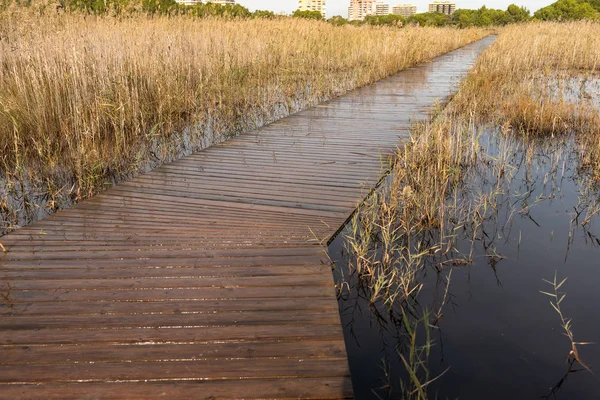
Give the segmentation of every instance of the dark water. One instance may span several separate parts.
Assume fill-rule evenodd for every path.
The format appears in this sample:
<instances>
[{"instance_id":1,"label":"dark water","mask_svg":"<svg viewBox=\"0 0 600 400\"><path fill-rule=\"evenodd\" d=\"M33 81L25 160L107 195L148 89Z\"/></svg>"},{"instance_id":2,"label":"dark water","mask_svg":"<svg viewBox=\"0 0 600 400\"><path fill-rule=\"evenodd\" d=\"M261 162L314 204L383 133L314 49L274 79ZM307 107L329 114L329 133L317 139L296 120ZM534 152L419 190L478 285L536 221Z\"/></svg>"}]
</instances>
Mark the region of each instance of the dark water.
<instances>
[{"instance_id":1,"label":"dark water","mask_svg":"<svg viewBox=\"0 0 600 400\"><path fill-rule=\"evenodd\" d=\"M506 193L499 197L500 208L485 224L486 238L476 242L474 264L452 268L449 291L442 317L433 331L434 346L429 361L431 377L444 373L429 389L429 397L443 399L537 399L546 397L568 370L566 360L571 347L561 328L559 316L549 303L549 298L539 292L553 289L541 279L568 278L561 290L568 294L561 306L565 317L571 318L575 340L598 343L579 347L581 359L597 373L584 371L569 374L553 399L600 399L600 242L594 235L600 234L600 222L596 217L584 228L580 224L586 210L594 208L597 197L594 190L585 202L583 174L578 169L578 149L572 139L557 139L552 142L523 144L518 141L502 142L499 134L487 134L484 138L490 154L496 156L501 146L509 156L512 177L506 185ZM375 308L382 314L375 313L358 289L356 279L349 279L352 291L339 301L356 398L400 398L399 383L407 378L396 351L400 340L397 325L390 323L383 305ZM435 309L445 289L445 280L450 270L450 266L439 272L427 267L419 279L425 284L418 301L422 308ZM344 238L342 233L329 246L330 255L336 262L336 280L339 285L342 275L349 276L347 261L343 254ZM491 167L469 177L471 188L490 189L496 176ZM460 239L457 246L466 252L470 247L470 241ZM486 257L485 244L488 255L494 251L504 259ZM577 210L583 210L578 222L573 222Z\"/></svg>"}]
</instances>

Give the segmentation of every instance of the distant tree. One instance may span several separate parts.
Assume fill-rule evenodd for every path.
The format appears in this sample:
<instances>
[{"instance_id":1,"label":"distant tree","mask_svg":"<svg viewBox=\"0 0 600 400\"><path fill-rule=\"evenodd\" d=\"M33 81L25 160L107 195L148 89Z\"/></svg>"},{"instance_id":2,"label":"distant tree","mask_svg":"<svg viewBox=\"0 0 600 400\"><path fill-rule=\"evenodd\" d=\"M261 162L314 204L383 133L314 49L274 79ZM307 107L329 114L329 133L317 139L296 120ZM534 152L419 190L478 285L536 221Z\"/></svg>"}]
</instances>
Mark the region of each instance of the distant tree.
<instances>
[{"instance_id":1,"label":"distant tree","mask_svg":"<svg viewBox=\"0 0 600 400\"><path fill-rule=\"evenodd\" d=\"M252 16L252 13L246 8L238 4L230 5L222 5L215 3L208 2L206 3L199 3L192 5L186 7L186 13L193 16L201 18L211 16L229 18L248 18Z\"/></svg>"},{"instance_id":2,"label":"distant tree","mask_svg":"<svg viewBox=\"0 0 600 400\"><path fill-rule=\"evenodd\" d=\"M276 17L275 13L271 12L273 11L265 10L257 10L252 13L252 17L255 18L261 18L272 19Z\"/></svg>"},{"instance_id":3,"label":"distant tree","mask_svg":"<svg viewBox=\"0 0 600 400\"><path fill-rule=\"evenodd\" d=\"M516 22L522 22L527 21L531 18L530 13L528 9L524 7L520 7L514 4L510 4L507 9L507 13L513 23Z\"/></svg>"},{"instance_id":4,"label":"distant tree","mask_svg":"<svg viewBox=\"0 0 600 400\"><path fill-rule=\"evenodd\" d=\"M595 9L600 12L600 0L588 0L587 2Z\"/></svg>"},{"instance_id":5,"label":"distant tree","mask_svg":"<svg viewBox=\"0 0 600 400\"><path fill-rule=\"evenodd\" d=\"M452 20L454 24L462 28L476 26L480 27L495 26L502 26L512 23L526 21L530 19L530 12L525 8L511 4L506 11L495 9L489 9L484 6L477 10L461 9L456 10L452 17Z\"/></svg>"},{"instance_id":6,"label":"distant tree","mask_svg":"<svg viewBox=\"0 0 600 400\"><path fill-rule=\"evenodd\" d=\"M476 17L475 14L475 10L463 9L458 9L453 13L452 18L453 23L461 28L465 28L475 26L475 21Z\"/></svg>"},{"instance_id":7,"label":"distant tree","mask_svg":"<svg viewBox=\"0 0 600 400\"><path fill-rule=\"evenodd\" d=\"M347 24L348 24L348 20L338 15L330 18L326 21L328 22L335 26L341 26Z\"/></svg>"},{"instance_id":8,"label":"distant tree","mask_svg":"<svg viewBox=\"0 0 600 400\"><path fill-rule=\"evenodd\" d=\"M318 11L312 11L304 10L306 11L297 10L293 13L292 17L299 18L311 19L316 20L322 20L323 18L322 14Z\"/></svg>"},{"instance_id":9,"label":"distant tree","mask_svg":"<svg viewBox=\"0 0 600 400\"><path fill-rule=\"evenodd\" d=\"M399 15L390 14L384 15L379 16L371 15L365 16L364 23L371 25L379 25L396 26L400 27L404 25L405 19Z\"/></svg>"},{"instance_id":10,"label":"distant tree","mask_svg":"<svg viewBox=\"0 0 600 400\"><path fill-rule=\"evenodd\" d=\"M558 0L558 1L535 12L534 17L539 20L548 21L548 20L563 21L587 19L597 19L600 17L598 12L588 1L576 0Z\"/></svg>"},{"instance_id":11,"label":"distant tree","mask_svg":"<svg viewBox=\"0 0 600 400\"><path fill-rule=\"evenodd\" d=\"M174 0L142 0L141 3L143 11L149 14L168 14L177 11L179 4Z\"/></svg>"},{"instance_id":12,"label":"distant tree","mask_svg":"<svg viewBox=\"0 0 600 400\"><path fill-rule=\"evenodd\" d=\"M435 12L431 13L422 13L413 15L406 19L406 24L417 24L421 26L433 26L440 27L448 25L451 23L450 17L442 13Z\"/></svg>"}]
</instances>

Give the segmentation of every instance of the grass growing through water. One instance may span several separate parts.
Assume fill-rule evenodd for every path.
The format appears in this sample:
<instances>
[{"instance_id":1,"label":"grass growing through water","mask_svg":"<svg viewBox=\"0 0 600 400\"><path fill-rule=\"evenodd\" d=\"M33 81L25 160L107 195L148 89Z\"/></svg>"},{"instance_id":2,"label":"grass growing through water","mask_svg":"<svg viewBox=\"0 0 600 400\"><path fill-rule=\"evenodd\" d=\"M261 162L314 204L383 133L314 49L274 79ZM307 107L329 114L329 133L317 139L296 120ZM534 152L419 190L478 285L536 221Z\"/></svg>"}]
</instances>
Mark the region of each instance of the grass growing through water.
<instances>
[{"instance_id":1,"label":"grass growing through water","mask_svg":"<svg viewBox=\"0 0 600 400\"><path fill-rule=\"evenodd\" d=\"M559 283L556 272L553 281L543 280L552 287L552 292L539 291L543 294L551 298L550 304L556 312L560 318L561 326L564 332L564 335L568 338L571 348L568 354L567 359L568 368L565 374L551 390L549 394L545 398L549 398L556 395L570 374L578 371L577 366L581 367L589 372L592 372L590 368L582 361L579 354L578 345L585 345L592 344L589 342L579 342L575 341L572 329L572 320L564 316L562 309L561 304L566 298L566 292L558 292L567 280L567 278L562 279Z\"/></svg>"},{"instance_id":2,"label":"grass growing through water","mask_svg":"<svg viewBox=\"0 0 600 400\"><path fill-rule=\"evenodd\" d=\"M502 125L508 124L514 131L532 135L555 135L574 131L598 135L600 131L600 118L596 105L598 98L600 63L600 22L572 22L568 23L533 23L505 28L492 47L481 56L454 99L453 106L463 114L473 114L479 122L492 122Z\"/></svg>"},{"instance_id":3,"label":"grass growing through water","mask_svg":"<svg viewBox=\"0 0 600 400\"><path fill-rule=\"evenodd\" d=\"M527 181L519 193L511 193L511 184L517 164L534 175L532 160L536 151L564 146L572 139L576 149L581 195L571 229L581 225L585 231L600 209L598 191L600 179L600 110L599 106L600 24L587 22L565 23L536 23L510 27L502 31L496 43L482 55L447 109L428 123L415 126L410 141L399 150L386 185L369 199L355 216L347 239L351 270L367 293L372 304L383 304L393 313L412 316L403 320L406 340L414 346L432 346L429 336L420 339L426 344L416 344L411 341L411 333L421 320L419 296L423 288L422 277L427 266L441 272L453 267L472 263L478 247L480 257L485 257L492 270L502 257L495 249L494 241L517 214L531 218L528 210L539 201L556 196L557 188L552 187L541 198L531 198L538 181ZM415 373L420 375L420 382L429 380L427 369L416 369L405 363L409 383ZM443 313L447 288L434 316L429 315L432 330ZM484 140L483 129L495 131L493 143ZM423 398L420 392L404 392L404 399ZM553 159L553 173L559 170L560 159ZM571 359L580 361L577 349L573 346ZM514 154L522 154L522 160L514 164ZM542 184L554 180L546 175ZM563 318L563 329L571 328ZM417 351L409 346L408 354Z\"/></svg>"},{"instance_id":4,"label":"grass growing through water","mask_svg":"<svg viewBox=\"0 0 600 400\"><path fill-rule=\"evenodd\" d=\"M119 18L36 11L35 7L10 9L0 14L0 158L0 212L3 216L2 229L24 223L23 211L40 205L35 196L45 199L42 206L50 210L58 209L65 201L82 199L136 172L172 159L225 137L241 132L322 100L339 95L456 48L484 36L483 30L420 28L401 29L345 26L339 28L323 22L295 19L276 19L232 20L134 16Z\"/></svg>"}]
</instances>

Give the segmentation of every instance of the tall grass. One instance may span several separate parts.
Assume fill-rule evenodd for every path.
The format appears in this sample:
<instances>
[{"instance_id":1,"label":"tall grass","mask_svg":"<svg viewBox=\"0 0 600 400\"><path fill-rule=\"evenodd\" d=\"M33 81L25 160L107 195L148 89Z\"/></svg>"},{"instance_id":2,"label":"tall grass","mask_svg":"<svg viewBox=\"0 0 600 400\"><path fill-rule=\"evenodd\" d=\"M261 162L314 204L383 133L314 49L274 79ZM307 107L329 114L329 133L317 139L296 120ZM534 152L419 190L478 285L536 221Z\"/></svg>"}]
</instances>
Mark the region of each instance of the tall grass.
<instances>
[{"instance_id":1,"label":"tall grass","mask_svg":"<svg viewBox=\"0 0 600 400\"><path fill-rule=\"evenodd\" d=\"M460 254L455 253L456 235L471 235L472 243L487 236L481 232L486 220L496 212L508 189L513 173L509 158L518 149L526 156L541 145L540 137L545 133L574 133L579 139L580 152L579 167L582 172L589 164L596 164L594 153L600 149L600 108L587 95L565 96L556 89L569 84L574 77L595 78L600 64L600 46L595 46L600 36L595 36L600 24L581 22L568 24L540 23L505 28L496 42L481 56L447 109L442 111L429 123L413 126L411 139L398 150L387 185L371 197L354 217L348 243L354 258L354 269L360 275L369 279L373 301L381 299L390 304L406 301L419 291L418 273L430 256L435 255L438 266L471 263L474 249ZM582 192L590 197L583 202L588 206L597 202L598 192L593 190L600 168L596 165L590 173L582 174ZM502 134L492 154L480 141L484 122ZM598 207L590 206L585 217L580 218L584 226L598 212ZM519 145L515 140L515 135L527 134ZM528 207L524 206L516 212L526 213ZM542 86L543 79L552 81ZM500 256L490 253L491 258Z\"/></svg>"},{"instance_id":2,"label":"tall grass","mask_svg":"<svg viewBox=\"0 0 600 400\"><path fill-rule=\"evenodd\" d=\"M480 121L507 124L516 130L535 135L556 134L575 131L588 131L600 135L600 113L596 103L600 99L597 93L594 98L586 89L590 84L597 92L600 69L600 22L551 23L547 22L506 27L493 46L482 55L454 100L454 107L464 113L473 113Z\"/></svg>"},{"instance_id":3,"label":"tall grass","mask_svg":"<svg viewBox=\"0 0 600 400\"><path fill-rule=\"evenodd\" d=\"M27 194L36 190L47 197L49 209L59 207L65 196L77 200L92 195L108 183L239 132L257 126L293 111L375 81L417 63L423 62L481 37L485 31L429 28L398 29L344 26L335 27L323 22L296 19L256 20L197 19L190 17L151 17L139 16L118 18L48 12L39 15L25 8L12 8L0 14L0 176L5 182L2 208L5 214L11 212L9 198L20 198L20 204L28 204Z\"/></svg>"},{"instance_id":4,"label":"tall grass","mask_svg":"<svg viewBox=\"0 0 600 400\"><path fill-rule=\"evenodd\" d=\"M584 227L600 210L598 195L600 191L600 22L588 21L563 23L534 23L503 28L502 33L492 47L482 55L454 98L453 109L465 116L473 116L477 124L488 123L502 126L507 130L522 135L548 138L560 135L572 135L578 146L579 156L578 167L581 173L582 203L586 205L585 215L582 219Z\"/></svg>"},{"instance_id":5,"label":"tall grass","mask_svg":"<svg viewBox=\"0 0 600 400\"><path fill-rule=\"evenodd\" d=\"M414 344L411 332L421 322L419 296L423 288L422 277L427 266L441 272L453 267L472 263L476 254L486 258L492 269L503 256L496 253L494 242L517 214L528 215L528 209L540 199L531 197L537 182L528 182L516 193L511 193L511 182L517 171L513 164L531 171L533 155L546 147L553 163L554 173L558 173L559 160L571 134L575 137L579 157L575 164L579 170L581 197L573 224L585 227L600 211L600 109L594 88L600 88L600 24L587 22L565 23L534 23L504 28L496 42L480 57L448 107L427 123L413 126L410 140L399 148L387 182L357 212L350 226L347 242L350 257L349 264L361 287L367 287L372 304L385 304L392 313L414 316L410 320L403 319L406 338L414 345L405 351L410 355L423 346L430 347L430 337L423 338L425 345ZM404 362L411 384L415 373L419 382L428 382L427 359L425 352L418 368ZM441 316L448 291L447 287L440 304L434 305L435 314L428 314L433 328ZM427 398L426 392L411 390L403 394L406 399ZM486 130L494 131L492 143L481 134ZM566 320L561 319L567 335L572 341ZM548 199L560 188L549 188ZM572 360L579 357L573 347Z\"/></svg>"}]
</instances>

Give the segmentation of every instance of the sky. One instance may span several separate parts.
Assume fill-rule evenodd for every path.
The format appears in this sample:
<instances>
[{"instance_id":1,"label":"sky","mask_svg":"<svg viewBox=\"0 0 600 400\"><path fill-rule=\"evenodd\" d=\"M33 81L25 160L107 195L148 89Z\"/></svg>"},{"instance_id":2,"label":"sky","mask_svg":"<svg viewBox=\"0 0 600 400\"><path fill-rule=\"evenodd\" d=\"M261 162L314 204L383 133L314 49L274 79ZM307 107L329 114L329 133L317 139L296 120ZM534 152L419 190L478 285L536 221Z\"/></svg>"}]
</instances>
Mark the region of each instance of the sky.
<instances>
[{"instance_id":1,"label":"sky","mask_svg":"<svg viewBox=\"0 0 600 400\"><path fill-rule=\"evenodd\" d=\"M484 5L490 8L506 9L508 5L514 3L521 6L524 6L533 12L556 1L557 0L455 0L458 8L476 9ZM240 4L248 8L252 11L259 9L265 9L277 12L282 12L291 13L297 8L298 0L235 0ZM347 10L350 0L327 0L327 17L338 15L347 16ZM425 12L430 1L428 0L381 0L392 5L400 3L408 3L417 5L419 12Z\"/></svg>"}]
</instances>

